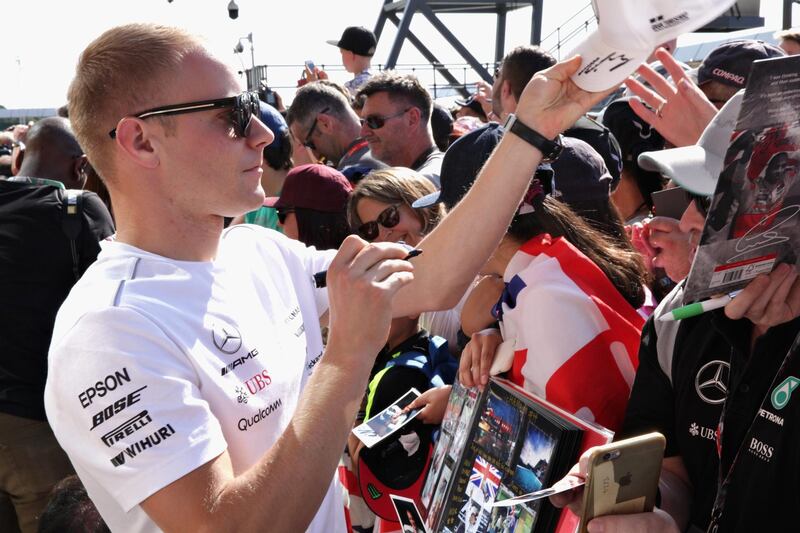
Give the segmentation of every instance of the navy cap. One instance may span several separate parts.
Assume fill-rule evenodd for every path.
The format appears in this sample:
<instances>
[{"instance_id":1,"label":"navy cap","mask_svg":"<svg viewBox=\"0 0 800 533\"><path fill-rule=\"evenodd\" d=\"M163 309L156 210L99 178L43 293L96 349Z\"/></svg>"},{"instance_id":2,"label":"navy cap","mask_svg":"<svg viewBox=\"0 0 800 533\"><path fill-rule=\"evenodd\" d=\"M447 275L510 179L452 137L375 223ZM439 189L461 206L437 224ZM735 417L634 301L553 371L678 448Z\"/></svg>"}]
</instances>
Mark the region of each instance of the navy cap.
<instances>
[{"instance_id":1,"label":"navy cap","mask_svg":"<svg viewBox=\"0 0 800 533\"><path fill-rule=\"evenodd\" d=\"M545 191L553 197L571 206L578 204L602 201L607 201L611 190L612 177L607 168L603 159L597 151L588 144L580 139L564 136L562 139L563 149L558 158L550 164L554 174L551 185L543 181Z\"/></svg>"},{"instance_id":2,"label":"navy cap","mask_svg":"<svg viewBox=\"0 0 800 533\"><path fill-rule=\"evenodd\" d=\"M356 26L352 26L345 29L341 37L338 41L334 40L326 40L327 43L362 56L372 57L376 51L377 40L373 32L364 27Z\"/></svg>"},{"instance_id":3,"label":"navy cap","mask_svg":"<svg viewBox=\"0 0 800 533\"><path fill-rule=\"evenodd\" d=\"M276 149L280 149L282 144L280 133L288 130L288 126L283 116L272 106L262 101L259 102L260 108L259 119L272 131L275 137L272 143L267 146Z\"/></svg>"},{"instance_id":4,"label":"navy cap","mask_svg":"<svg viewBox=\"0 0 800 533\"><path fill-rule=\"evenodd\" d=\"M709 81L716 81L726 85L741 89L745 87L753 62L757 60L786 56L785 52L781 49L764 41L747 39L739 39L723 43L709 53L698 68L698 83L702 84Z\"/></svg>"},{"instance_id":5,"label":"navy cap","mask_svg":"<svg viewBox=\"0 0 800 533\"><path fill-rule=\"evenodd\" d=\"M568 204L572 202L589 202L600 199L607 199L610 192L612 177L599 153L586 143L578 139L566 136L562 138L563 150L556 161L538 168L535 175L541 182L546 193ZM461 137L452 144L445 154L440 173L441 191L424 196L412 204L413 208L427 207L441 201L450 209L456 205L471 187L481 169L504 134L502 126L496 123L491 123Z\"/></svg>"},{"instance_id":6,"label":"navy cap","mask_svg":"<svg viewBox=\"0 0 800 533\"><path fill-rule=\"evenodd\" d=\"M603 113L602 122L611 132L619 143L622 160L637 164L638 155L644 152L660 150L664 148L665 140L650 124L640 118L633 110L630 105L630 97L624 97L609 104Z\"/></svg>"}]
</instances>

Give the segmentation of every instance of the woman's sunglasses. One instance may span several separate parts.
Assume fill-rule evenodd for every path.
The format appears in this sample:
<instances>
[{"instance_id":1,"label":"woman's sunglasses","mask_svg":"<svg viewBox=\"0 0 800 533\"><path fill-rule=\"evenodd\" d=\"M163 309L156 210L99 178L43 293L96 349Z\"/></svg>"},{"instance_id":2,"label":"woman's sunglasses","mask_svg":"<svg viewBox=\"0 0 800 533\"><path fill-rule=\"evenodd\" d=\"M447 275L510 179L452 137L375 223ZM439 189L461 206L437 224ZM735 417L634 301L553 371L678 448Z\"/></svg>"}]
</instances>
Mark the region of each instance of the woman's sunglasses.
<instances>
[{"instance_id":1,"label":"woman's sunglasses","mask_svg":"<svg viewBox=\"0 0 800 533\"><path fill-rule=\"evenodd\" d=\"M247 137L252 116L260 114L260 108L258 94L254 92L245 92L236 96L212 100L199 101L159 107L147 110L131 116L141 119L145 119L154 116L164 116L198 112L212 109L232 107L231 120L236 136L242 138ZM116 127L108 133L113 140L116 136Z\"/></svg>"},{"instance_id":2,"label":"woman's sunglasses","mask_svg":"<svg viewBox=\"0 0 800 533\"><path fill-rule=\"evenodd\" d=\"M379 225L388 229L396 227L400 220L400 214L398 205L391 205L382 211L375 220L363 223L356 230L357 234L366 241L370 242L376 239L380 232Z\"/></svg>"},{"instance_id":3,"label":"woman's sunglasses","mask_svg":"<svg viewBox=\"0 0 800 533\"><path fill-rule=\"evenodd\" d=\"M293 208L284 207L282 208L276 208L278 220L281 225L285 224L288 214L296 212Z\"/></svg>"}]
</instances>

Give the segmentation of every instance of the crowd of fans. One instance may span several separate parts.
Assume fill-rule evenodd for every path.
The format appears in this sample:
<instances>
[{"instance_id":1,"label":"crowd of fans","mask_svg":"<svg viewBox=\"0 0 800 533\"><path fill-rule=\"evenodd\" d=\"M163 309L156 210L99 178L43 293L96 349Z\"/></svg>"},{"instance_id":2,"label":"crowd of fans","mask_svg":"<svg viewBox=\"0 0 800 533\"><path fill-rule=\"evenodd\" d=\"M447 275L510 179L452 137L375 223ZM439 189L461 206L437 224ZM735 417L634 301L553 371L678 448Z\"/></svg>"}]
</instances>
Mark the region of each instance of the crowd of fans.
<instances>
[{"instance_id":1,"label":"crowd of fans","mask_svg":"<svg viewBox=\"0 0 800 533\"><path fill-rule=\"evenodd\" d=\"M341 85L310 66L289 109L238 92L236 78L181 29L129 24L108 31L83 51L61 115L0 132L0 160L0 479L0 531L132 530L399 531L385 499L364 494L364 475L390 490L420 485L454 380L482 388L494 371L572 413L629 437L655 429L668 437L658 509L652 513L595 519L592 531L679 531L708 528L722 478L727 500L715 523L724 531L748 531L766 523L789 527L799 499L792 488L799 456L790 413L765 466L737 453L779 363L800 330L800 282L793 266L783 265L753 281L727 308L667 327L653 319L682 304L682 291L704 223L707 197L696 194L691 179L645 163L642 154L691 146L739 99L753 61L800 52L797 33L779 33L780 47L742 39L723 43L692 70L661 47L609 101L606 93L584 93L568 80L576 61L559 62L535 45L513 48L499 64L492 82L449 109L435 102L414 75L369 71L376 39L366 28L347 28L336 42L351 78ZM414 387L423 394L409 407L422 409L416 421L369 450L349 431ZM737 406L726 418L726 438L691 438L689 425L714 432L725 401L706 402L694 380L711 361L728 365L722 399ZM502 126L514 116L549 139L562 132L560 156L551 161ZM653 194L685 186L682 218L659 214ZM579 512L580 491L553 498L553 503ZM327 289L313 289L312 276L327 269ZM423 252L412 260L402 260L412 248Z\"/></svg>"}]
</instances>

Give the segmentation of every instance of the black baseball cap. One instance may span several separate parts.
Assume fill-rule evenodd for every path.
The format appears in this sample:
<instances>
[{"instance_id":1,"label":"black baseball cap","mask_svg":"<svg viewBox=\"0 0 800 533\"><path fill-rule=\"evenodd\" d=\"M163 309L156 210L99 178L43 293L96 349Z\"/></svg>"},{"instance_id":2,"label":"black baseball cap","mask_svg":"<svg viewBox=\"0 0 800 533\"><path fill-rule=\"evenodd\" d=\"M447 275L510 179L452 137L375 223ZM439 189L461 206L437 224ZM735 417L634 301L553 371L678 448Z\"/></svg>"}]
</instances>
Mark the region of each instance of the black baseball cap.
<instances>
[{"instance_id":1,"label":"black baseball cap","mask_svg":"<svg viewBox=\"0 0 800 533\"><path fill-rule=\"evenodd\" d=\"M361 26L352 26L346 28L338 41L334 40L326 40L327 43L362 56L372 57L376 51L377 40L373 32Z\"/></svg>"},{"instance_id":2,"label":"black baseball cap","mask_svg":"<svg viewBox=\"0 0 800 533\"><path fill-rule=\"evenodd\" d=\"M726 85L741 89L745 87L753 62L757 60L786 56L785 52L781 49L764 41L747 39L738 39L723 43L709 53L698 68L698 81L700 85L709 81L716 81Z\"/></svg>"}]
</instances>

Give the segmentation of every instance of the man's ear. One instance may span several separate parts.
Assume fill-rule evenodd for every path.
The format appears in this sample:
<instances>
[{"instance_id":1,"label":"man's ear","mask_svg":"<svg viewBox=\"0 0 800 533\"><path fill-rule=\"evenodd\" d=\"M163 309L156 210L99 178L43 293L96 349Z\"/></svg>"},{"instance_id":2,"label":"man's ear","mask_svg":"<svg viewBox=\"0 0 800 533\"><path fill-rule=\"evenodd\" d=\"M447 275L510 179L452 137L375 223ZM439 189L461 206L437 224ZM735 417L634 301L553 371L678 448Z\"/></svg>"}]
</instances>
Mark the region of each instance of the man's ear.
<instances>
[{"instance_id":1,"label":"man's ear","mask_svg":"<svg viewBox=\"0 0 800 533\"><path fill-rule=\"evenodd\" d=\"M24 158L25 151L20 149L18 146L12 152L11 171L13 175L17 175L22 165Z\"/></svg>"},{"instance_id":2,"label":"man's ear","mask_svg":"<svg viewBox=\"0 0 800 533\"><path fill-rule=\"evenodd\" d=\"M407 113L408 119L407 119L410 126L415 127L419 125L422 121L421 116L421 111L417 106L412 106Z\"/></svg>"},{"instance_id":3,"label":"man's ear","mask_svg":"<svg viewBox=\"0 0 800 533\"><path fill-rule=\"evenodd\" d=\"M85 154L74 159L72 173L73 171L74 181L75 183L79 184L79 188L82 189L85 187L87 179L86 168L89 165L87 156Z\"/></svg>"},{"instance_id":4,"label":"man's ear","mask_svg":"<svg viewBox=\"0 0 800 533\"><path fill-rule=\"evenodd\" d=\"M156 139L153 134L155 133L154 129L142 120L134 117L125 117L117 123L116 137L114 142L122 149L129 159L146 168L156 168L160 163Z\"/></svg>"},{"instance_id":5,"label":"man's ear","mask_svg":"<svg viewBox=\"0 0 800 533\"><path fill-rule=\"evenodd\" d=\"M317 129L327 134L332 133L336 129L336 125L334 117L326 113L321 113L317 115Z\"/></svg>"},{"instance_id":6,"label":"man's ear","mask_svg":"<svg viewBox=\"0 0 800 533\"><path fill-rule=\"evenodd\" d=\"M501 86L501 102L507 101L511 99L516 107L517 99L515 98L511 89L510 83L507 80L503 80ZM503 105L504 109L507 107Z\"/></svg>"}]
</instances>

